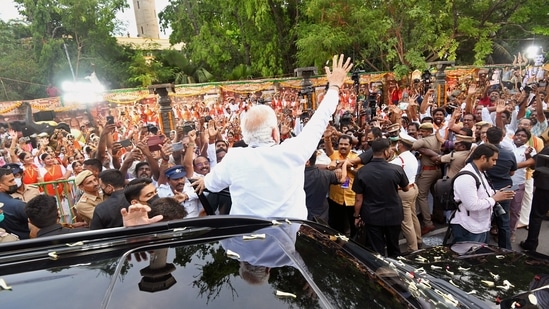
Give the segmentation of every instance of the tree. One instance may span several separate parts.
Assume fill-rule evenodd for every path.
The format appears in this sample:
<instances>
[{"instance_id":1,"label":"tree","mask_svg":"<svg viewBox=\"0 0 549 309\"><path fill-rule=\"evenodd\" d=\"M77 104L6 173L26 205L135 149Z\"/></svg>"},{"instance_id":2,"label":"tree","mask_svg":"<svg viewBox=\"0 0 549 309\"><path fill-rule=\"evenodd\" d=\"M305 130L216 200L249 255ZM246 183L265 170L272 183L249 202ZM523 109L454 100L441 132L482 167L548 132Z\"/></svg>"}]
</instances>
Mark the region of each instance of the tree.
<instances>
[{"instance_id":1,"label":"tree","mask_svg":"<svg viewBox=\"0 0 549 309\"><path fill-rule=\"evenodd\" d=\"M159 61L161 61L165 67L171 67L174 73L168 78L172 78L171 82L175 82L177 84L204 83L213 80L213 75L201 64L196 64L187 58L184 53L174 50L166 50L160 52L158 56Z\"/></svg>"},{"instance_id":2,"label":"tree","mask_svg":"<svg viewBox=\"0 0 549 309\"><path fill-rule=\"evenodd\" d=\"M36 98L45 96L45 91L46 85L41 84L41 80L36 78L39 70L32 48L31 42L29 38L30 34L29 26L16 21L12 21L7 23L0 21L0 51L0 101L9 101Z\"/></svg>"},{"instance_id":3,"label":"tree","mask_svg":"<svg viewBox=\"0 0 549 309\"><path fill-rule=\"evenodd\" d=\"M322 67L333 54L343 52L353 57L354 61L364 63L364 69L371 71L396 71L400 76L414 69L426 69L429 62L441 60L454 60L457 64L480 65L490 62L511 63L511 56L521 50L520 40L536 35L538 41L549 33L549 24L546 17L549 12L549 4L541 0L512 1L474 0L386 0L299 0L289 1L267 0L224 1L208 0L191 0L170 4L160 15L163 27L170 27L174 30L170 39L172 43L184 42L187 46L185 51L189 58L196 62L204 62L217 78L228 77L227 73L240 66L250 67L253 76L272 76L291 73L294 67L311 65Z\"/></svg>"},{"instance_id":4,"label":"tree","mask_svg":"<svg viewBox=\"0 0 549 309\"><path fill-rule=\"evenodd\" d=\"M374 0L363 1L355 0L342 1L308 0L304 20L298 27L298 59L300 64L313 63L320 66L333 53L344 51L365 62L368 70L394 70L400 74L404 74L415 68L425 68L428 62L448 59L463 64L483 65L494 53L494 46L498 47L497 51L504 57L500 59L510 64L509 56L517 51L504 51L502 47L511 47L507 44L495 44L501 38L509 37L509 30L515 28L525 30L512 32L513 38L529 36L532 31L541 34L546 33L549 25L545 16L549 9L549 5L545 2L537 0L520 1L462 0L453 1L399 0L380 1Z\"/></svg>"},{"instance_id":5,"label":"tree","mask_svg":"<svg viewBox=\"0 0 549 309\"><path fill-rule=\"evenodd\" d=\"M171 27L173 31L170 39L170 43L185 42L185 55L195 63L206 63L205 67L218 79L225 79L235 67L242 65L249 66L254 76L278 76L293 71L295 63L295 43L296 35L293 27L298 21L297 7L300 1L267 0L229 0L225 1L209 0L189 0L191 1L171 2L159 15L163 28Z\"/></svg>"},{"instance_id":6,"label":"tree","mask_svg":"<svg viewBox=\"0 0 549 309\"><path fill-rule=\"evenodd\" d=\"M116 12L128 6L126 0L15 0L19 5L19 11L30 24L33 40L35 56L41 69L40 77L47 81L60 81L68 79L72 75L69 71L69 61L65 53L65 47L69 54L76 78L81 78L88 74L92 67L97 62L109 63L113 60L128 59L121 47L117 46L115 39L112 35L117 26L115 17Z\"/></svg>"}]
</instances>

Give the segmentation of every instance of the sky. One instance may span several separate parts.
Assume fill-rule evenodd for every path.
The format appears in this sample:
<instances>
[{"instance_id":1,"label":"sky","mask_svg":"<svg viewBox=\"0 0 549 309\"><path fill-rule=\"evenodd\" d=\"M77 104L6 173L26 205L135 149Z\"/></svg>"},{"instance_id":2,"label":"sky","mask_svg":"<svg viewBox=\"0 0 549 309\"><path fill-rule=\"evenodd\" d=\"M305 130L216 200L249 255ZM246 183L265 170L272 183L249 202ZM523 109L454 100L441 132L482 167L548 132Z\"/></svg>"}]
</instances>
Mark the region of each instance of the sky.
<instances>
[{"instance_id":1,"label":"sky","mask_svg":"<svg viewBox=\"0 0 549 309\"><path fill-rule=\"evenodd\" d=\"M119 12L116 17L125 25L126 29L125 29L120 32L124 34L129 32L131 37L137 37L137 31L135 23L135 17L134 17L132 1L128 0L130 7L124 10L124 12ZM7 21L11 19L16 19L21 17L18 13L13 0L0 0L0 17L3 21ZM168 4L170 0L156 0L156 11L159 12L165 8ZM168 38L171 31L169 28L166 33L160 32L160 38Z\"/></svg>"}]
</instances>

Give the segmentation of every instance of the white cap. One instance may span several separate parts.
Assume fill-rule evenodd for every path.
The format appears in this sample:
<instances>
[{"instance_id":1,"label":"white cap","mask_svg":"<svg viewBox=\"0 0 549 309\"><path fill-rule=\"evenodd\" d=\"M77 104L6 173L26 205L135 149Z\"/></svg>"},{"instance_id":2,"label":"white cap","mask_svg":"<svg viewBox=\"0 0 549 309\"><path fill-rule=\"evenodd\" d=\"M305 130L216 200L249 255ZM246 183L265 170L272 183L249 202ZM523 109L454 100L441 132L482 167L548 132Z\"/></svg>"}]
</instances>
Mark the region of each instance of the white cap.
<instances>
[{"instance_id":1,"label":"white cap","mask_svg":"<svg viewBox=\"0 0 549 309\"><path fill-rule=\"evenodd\" d=\"M418 140L416 139L405 132L403 131L402 130L399 134L399 139L400 141L410 145L413 145L414 142Z\"/></svg>"}]
</instances>

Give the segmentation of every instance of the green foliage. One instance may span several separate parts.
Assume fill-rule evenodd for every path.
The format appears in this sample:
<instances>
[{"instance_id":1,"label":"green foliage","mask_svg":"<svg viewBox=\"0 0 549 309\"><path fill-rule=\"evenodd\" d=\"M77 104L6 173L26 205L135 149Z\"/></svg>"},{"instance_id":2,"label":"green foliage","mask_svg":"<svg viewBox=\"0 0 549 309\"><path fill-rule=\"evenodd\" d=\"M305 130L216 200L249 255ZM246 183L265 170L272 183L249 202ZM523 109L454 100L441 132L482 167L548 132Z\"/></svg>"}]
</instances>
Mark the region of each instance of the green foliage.
<instances>
[{"instance_id":1,"label":"green foliage","mask_svg":"<svg viewBox=\"0 0 549 309\"><path fill-rule=\"evenodd\" d=\"M159 15L163 27L171 27L173 31L170 39L171 43L180 42L186 42L185 54L195 63L206 63L205 67L211 72L216 79L226 79L230 76L233 69L241 65L249 66L254 77L265 76L274 76L293 71L295 64L295 43L296 35L294 27L297 21L297 6L300 1L267 0L249 0L245 1L235 0L220 1L214 0L192 0L171 3Z\"/></svg>"},{"instance_id":2,"label":"green foliage","mask_svg":"<svg viewBox=\"0 0 549 309\"><path fill-rule=\"evenodd\" d=\"M137 86L146 87L152 84L167 82L165 81L174 74L171 68L165 67L152 53L146 54L142 51L137 51L132 57L132 61L129 67L129 72L131 76L128 81Z\"/></svg>"},{"instance_id":3,"label":"green foliage","mask_svg":"<svg viewBox=\"0 0 549 309\"><path fill-rule=\"evenodd\" d=\"M35 77L39 74L39 68L34 57L34 53L28 37L30 33L29 27L25 24L14 22L7 23L0 21L0 51L0 101L7 101L27 99L45 96L45 91L46 85L41 84L41 80Z\"/></svg>"},{"instance_id":4,"label":"green foliage","mask_svg":"<svg viewBox=\"0 0 549 309\"><path fill-rule=\"evenodd\" d=\"M100 68L98 70L110 75L97 75L113 88L125 85L128 56L123 47L117 46L112 34L116 26L116 12L128 6L125 0L15 0L20 6L20 12L29 23L30 34L33 41L34 51L37 64L41 69L37 77L44 83L51 83L59 84L63 81L72 78L67 57L64 50L65 45L77 79L87 76L93 69L94 65ZM120 61L126 62L126 67L120 67Z\"/></svg>"},{"instance_id":5,"label":"green foliage","mask_svg":"<svg viewBox=\"0 0 549 309\"><path fill-rule=\"evenodd\" d=\"M144 58L149 52L136 51L130 47L117 45L112 35L118 30L115 12L128 7L126 0L15 0L29 25L1 24L0 35L3 43L0 47L0 76L33 83L17 84L5 81L0 90L4 98L29 98L44 95L43 86L52 83L57 84L72 77L64 49L65 45L77 78L84 78L94 67L99 78L111 88L142 86L157 82L190 83L232 79L244 79L293 75L293 68L307 66L323 67L333 54L346 53L366 71L393 71L402 77L415 69L427 69L429 61L452 60L461 65L480 65L492 63L511 63L514 55L533 44L549 49L549 3L543 0L507 1L479 0L241 0L196 0L172 1L159 15L162 28L172 28L170 43L185 43L183 51L168 51L150 52L154 58L148 65Z\"/></svg>"}]
</instances>

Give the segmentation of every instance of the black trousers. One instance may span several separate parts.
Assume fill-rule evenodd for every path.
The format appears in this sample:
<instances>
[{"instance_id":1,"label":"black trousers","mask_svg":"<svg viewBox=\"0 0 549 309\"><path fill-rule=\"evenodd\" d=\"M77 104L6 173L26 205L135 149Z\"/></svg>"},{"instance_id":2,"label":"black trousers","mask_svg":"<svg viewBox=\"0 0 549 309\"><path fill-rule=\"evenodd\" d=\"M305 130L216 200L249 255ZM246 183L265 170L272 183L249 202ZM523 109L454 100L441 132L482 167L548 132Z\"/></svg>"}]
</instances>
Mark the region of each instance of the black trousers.
<instances>
[{"instance_id":1,"label":"black trousers","mask_svg":"<svg viewBox=\"0 0 549 309\"><path fill-rule=\"evenodd\" d=\"M529 220L528 234L527 238L524 243L524 247L536 251L539 241L539 234L541 229L541 225L544 218L549 210L549 190L538 189L536 188L533 194L532 205Z\"/></svg>"},{"instance_id":2,"label":"black trousers","mask_svg":"<svg viewBox=\"0 0 549 309\"><path fill-rule=\"evenodd\" d=\"M401 254L399 244L399 238L401 230L401 225L391 226L379 226L367 224L366 228L368 239L367 247L369 247L374 251L379 253L384 256L395 257L399 256ZM387 248L387 253L385 251Z\"/></svg>"},{"instance_id":3,"label":"black trousers","mask_svg":"<svg viewBox=\"0 0 549 309\"><path fill-rule=\"evenodd\" d=\"M354 237L356 233L356 228L354 224L354 206L348 206L339 204L332 200L328 198L329 206L329 225L333 228L338 231L343 235ZM347 231L350 231L350 236L349 234Z\"/></svg>"}]
</instances>

